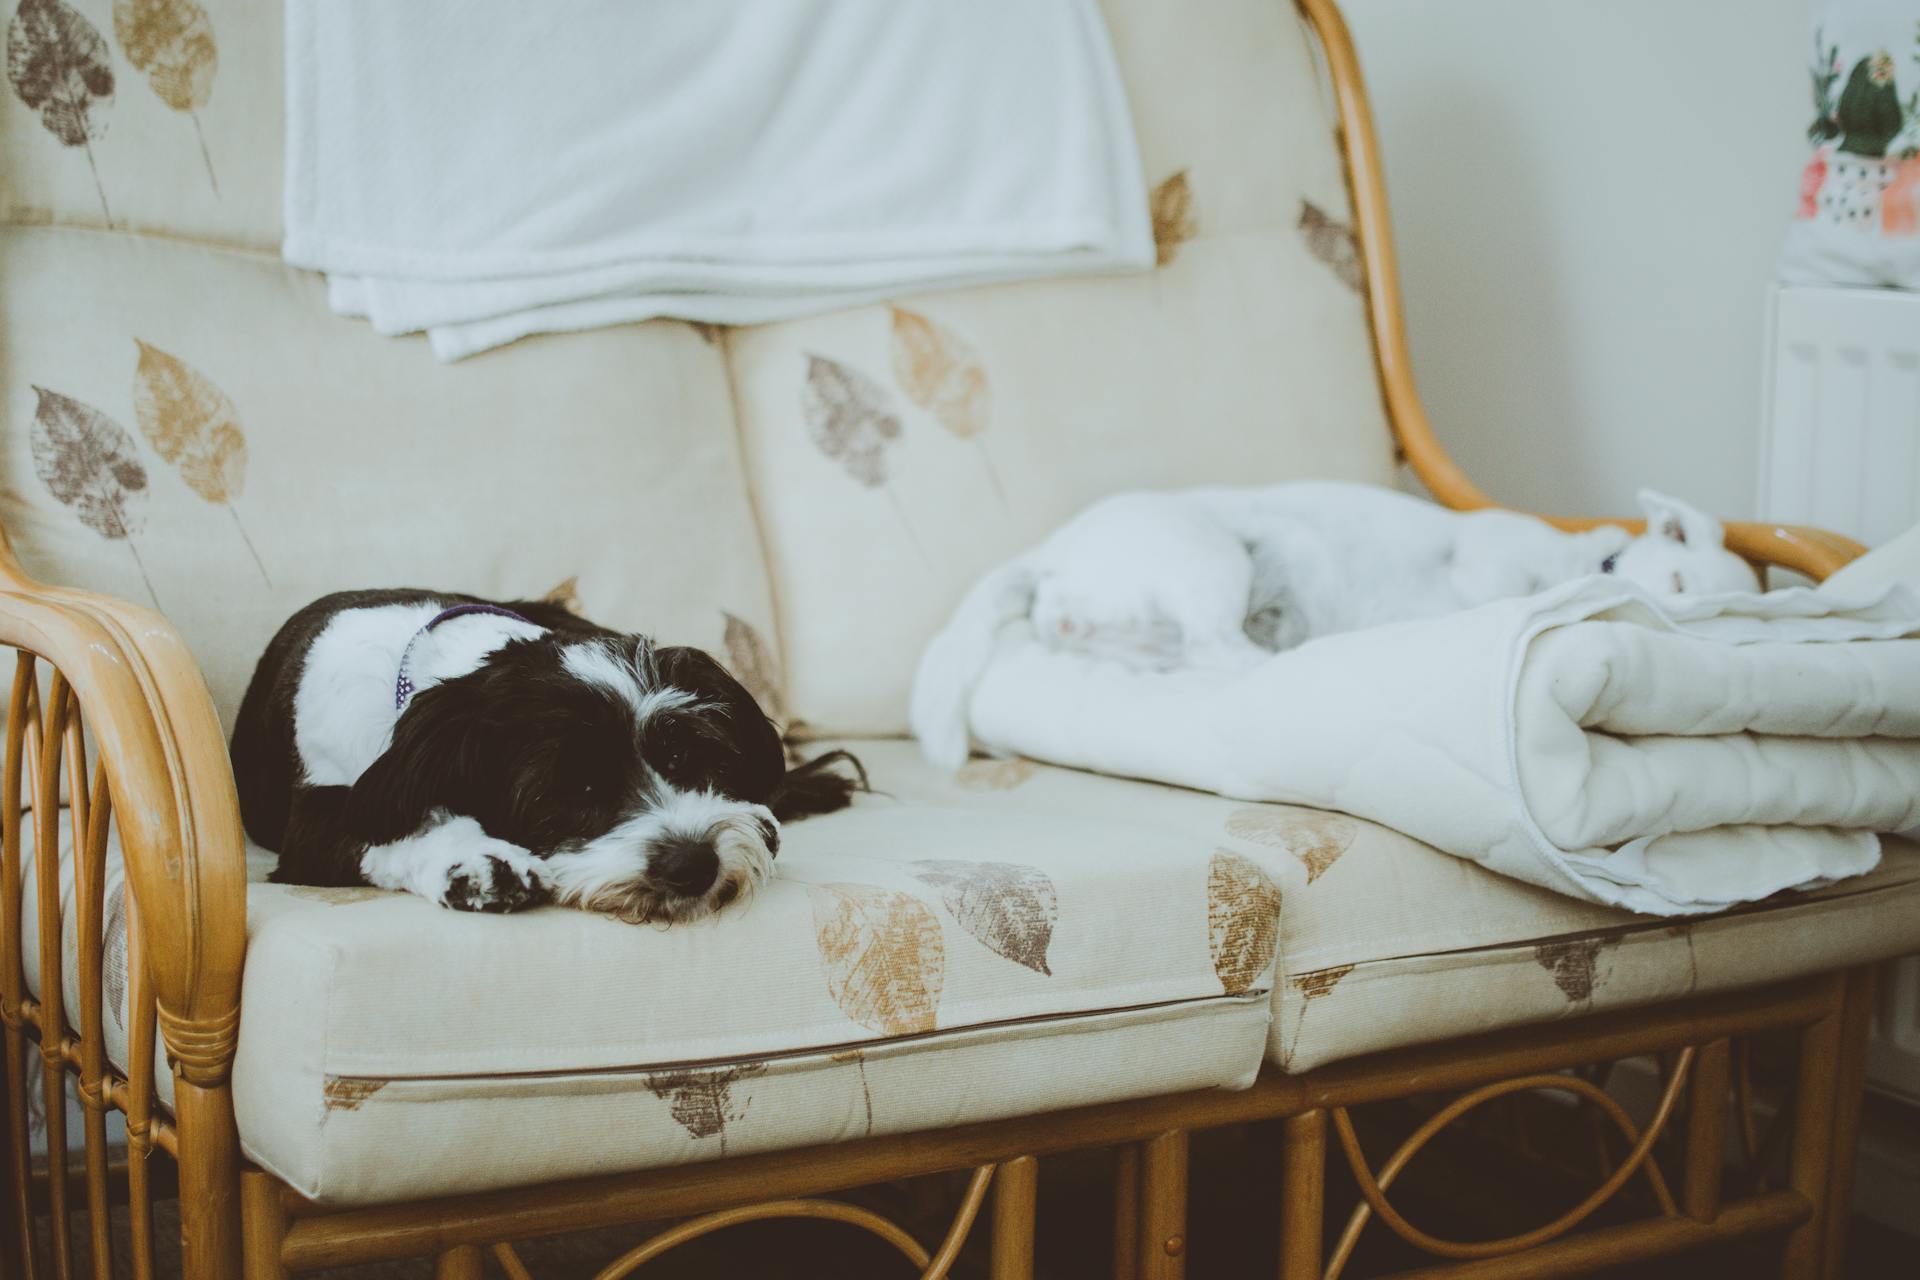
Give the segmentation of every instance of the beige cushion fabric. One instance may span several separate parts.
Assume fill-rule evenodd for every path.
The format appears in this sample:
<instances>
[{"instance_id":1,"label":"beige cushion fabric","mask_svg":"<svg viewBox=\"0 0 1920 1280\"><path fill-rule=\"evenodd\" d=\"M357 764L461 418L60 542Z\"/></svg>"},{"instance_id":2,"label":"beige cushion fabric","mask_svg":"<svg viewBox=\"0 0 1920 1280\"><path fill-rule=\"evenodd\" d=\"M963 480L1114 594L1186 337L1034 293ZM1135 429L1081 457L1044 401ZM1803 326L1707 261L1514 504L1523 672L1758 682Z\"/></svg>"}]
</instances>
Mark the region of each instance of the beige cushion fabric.
<instances>
[{"instance_id":1,"label":"beige cushion fabric","mask_svg":"<svg viewBox=\"0 0 1920 1280\"><path fill-rule=\"evenodd\" d=\"M103 227L201 239L276 251L280 242L283 140L282 5L251 0L199 0L191 7L114 0L73 0L69 5L99 38L91 47L112 74L111 93L88 101L86 116L92 141L81 146L77 130L63 141L13 92L0 92L0 216L9 221ZM168 21L195 6L205 14L205 24L171 28ZM123 8L135 21L118 27L113 16ZM71 48L88 48L84 34Z\"/></svg>"},{"instance_id":2,"label":"beige cushion fabric","mask_svg":"<svg viewBox=\"0 0 1920 1280\"><path fill-rule=\"evenodd\" d=\"M920 648L978 573L1032 542L1093 497L1122 488L1314 477L1391 481L1391 454L1350 243L1341 162L1308 39L1291 7L1266 0L1223 0L1204 22L1155 0L1111 0L1105 5L1136 119L1145 172L1154 184L1163 263L1150 275L962 291L733 333L729 347L754 492L766 530L796 715L823 732L902 731L909 677Z\"/></svg>"},{"instance_id":3,"label":"beige cushion fabric","mask_svg":"<svg viewBox=\"0 0 1920 1280\"><path fill-rule=\"evenodd\" d=\"M1878 872L1815 894L1782 896L1743 912L1691 921L1644 918L1581 903L1503 878L1358 819L1011 761L976 760L954 778L927 769L905 741L851 743L884 791L848 813L790 826L776 881L749 909L691 929L643 930L555 909L509 918L464 916L381 891L254 886L236 1099L247 1151L307 1194L346 1202L445 1193L923 1128L1173 1090L1244 1083L1262 1058L1295 1073L1367 1052L1769 982L1898 955L1920 947L1920 847L1893 840ZM125 1063L119 876L106 881L108 1053ZM63 985L74 1018L80 990L70 958ZM29 982L40 986L29 912Z\"/></svg>"},{"instance_id":4,"label":"beige cushion fabric","mask_svg":"<svg viewBox=\"0 0 1920 1280\"><path fill-rule=\"evenodd\" d=\"M29 573L160 607L193 648L228 724L264 642L293 610L332 589L408 584L497 596L538 596L570 578L589 617L722 652L726 615L736 615L772 649L771 604L741 467L721 354L687 325L659 323L527 343L450 370L417 341L372 341L361 327L326 314L320 280L259 255L70 229L0 230L0 380L8 425L0 451L0 517ZM36 414L70 436L75 413L91 431L117 442L129 458L123 475L59 461L79 494L64 504L35 465ZM108 537L81 517L84 507L122 490L132 537ZM211 443L225 439L224 466L194 468Z\"/></svg>"},{"instance_id":5,"label":"beige cushion fabric","mask_svg":"<svg viewBox=\"0 0 1920 1280\"><path fill-rule=\"evenodd\" d=\"M556 908L507 917L460 914L382 890L253 886L235 1098L243 1146L305 1195L347 1203L445 1194L915 1129L1196 1088L1246 1085L1258 1069L1269 1013L1277 893L1255 861L1094 817L932 810L875 795L848 812L788 826L776 878L752 904L700 925L654 930ZM103 1030L111 1058L126 1062L123 967L109 979ZM104 890L108 922L124 921L117 860ZM125 966L118 925L107 930L109 966ZM68 963L64 995L78 1019L78 972Z\"/></svg>"},{"instance_id":6,"label":"beige cushion fabric","mask_svg":"<svg viewBox=\"0 0 1920 1280\"><path fill-rule=\"evenodd\" d=\"M1268 1059L1293 1073L1372 1051L1709 992L1739 989L1920 950L1920 847L1889 837L1879 870L1811 894L1783 894L1736 913L1688 920L1638 916L1581 902L1495 874L1376 825L1338 814L1278 805L1249 805L1198 792L1015 761L974 760L955 778L927 768L909 742L850 743L874 771L876 784L911 802L991 812L1093 818L1242 856L1263 866L1281 891L1280 961Z\"/></svg>"}]
</instances>

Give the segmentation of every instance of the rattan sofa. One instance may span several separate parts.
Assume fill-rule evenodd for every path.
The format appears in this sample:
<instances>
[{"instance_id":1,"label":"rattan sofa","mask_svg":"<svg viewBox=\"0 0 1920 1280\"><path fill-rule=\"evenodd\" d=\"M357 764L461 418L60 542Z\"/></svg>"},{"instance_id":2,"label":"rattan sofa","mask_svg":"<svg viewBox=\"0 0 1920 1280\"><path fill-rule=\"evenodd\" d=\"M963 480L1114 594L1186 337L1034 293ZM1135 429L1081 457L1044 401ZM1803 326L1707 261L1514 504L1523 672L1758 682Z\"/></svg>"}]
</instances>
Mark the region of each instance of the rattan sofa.
<instances>
[{"instance_id":1,"label":"rattan sofa","mask_svg":"<svg viewBox=\"0 0 1920 1280\"><path fill-rule=\"evenodd\" d=\"M8 706L0 867L0 1009L6 1037L0 1273L75 1275L67 1239L22 1231L34 1205L84 1223L104 1277L107 1206L126 1179L136 1275L150 1275L154 1161L177 1161L185 1275L274 1277L385 1257L432 1256L442 1277L523 1272L510 1242L609 1223L686 1219L603 1273L613 1278L688 1237L760 1216L825 1216L884 1235L926 1275L944 1274L991 1191L990 1266L999 1280L1031 1275L1037 1158L1072 1149L1114 1148L1116 1272L1142 1278L1184 1272L1187 1133L1262 1119L1283 1121L1282 1274L1338 1273L1369 1216L1444 1260L1425 1275L1562 1275L1747 1235L1778 1238L1789 1276L1838 1274L1874 962L1920 947L1920 850L1891 840L1883 867L1858 881L1692 922L1636 918L1529 889L1359 820L997 760L934 775L901 737L912 657L966 580L1098 493L1127 486L1314 475L1391 482L1402 468L1455 508L1488 503L1436 443L1412 384L1375 140L1354 55L1331 0L1221 0L1204 15L1153 0L1107 0L1150 182L1161 264L1150 276L993 287L724 334L668 322L534 340L454 366L326 312L321 281L280 265L278 6L122 6L87 0L62 52L76 63L64 117L5 105L0 374L7 424L0 482L0 640L19 653ZM551 590L597 618L718 651L800 740L851 745L885 794L790 830L777 881L750 909L701 928L649 931L559 910L475 919L376 891L274 887L242 835L223 735L254 656L281 617L328 589L408 581L505 597ZM1630 1149L1582 1206L1520 1238L1467 1244L1432 1237L1392 1208L1390 1184L1428 1135L1481 1101L1546 1086L1583 1097ZM1786 1030L1800 1046L1787 1183L1735 1197L1720 1177L1747 1036ZM974 1169L946 1238L932 1243L825 1193L883 1179ZM1755 561L1822 577L1860 549L1812 529L1732 524L1731 543ZM1349 1107L1464 1089L1394 1156L1361 1151ZM1640 1127L1573 1066L1658 1054L1669 1066L1653 1121ZM1330 1130L1367 1202L1331 1250L1320 1229ZM1578 1230L1628 1180L1649 1182L1656 1211L1637 1222ZM84 1110L84 1168L69 1180L59 1091L72 1079ZM26 1096L49 1091L50 1173L29 1167ZM108 1113L126 1113L125 1172L108 1149ZM1684 1140L1665 1174L1650 1153L1663 1130Z\"/></svg>"}]
</instances>

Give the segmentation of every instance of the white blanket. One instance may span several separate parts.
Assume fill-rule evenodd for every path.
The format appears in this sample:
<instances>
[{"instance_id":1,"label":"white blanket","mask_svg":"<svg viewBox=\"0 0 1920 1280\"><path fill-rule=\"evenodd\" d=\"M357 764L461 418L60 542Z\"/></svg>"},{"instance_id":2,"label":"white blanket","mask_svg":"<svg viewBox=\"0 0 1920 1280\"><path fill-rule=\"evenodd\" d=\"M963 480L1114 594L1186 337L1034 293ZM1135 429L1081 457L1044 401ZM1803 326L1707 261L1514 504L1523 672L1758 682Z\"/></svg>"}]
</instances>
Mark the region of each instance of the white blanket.
<instances>
[{"instance_id":1,"label":"white blanket","mask_svg":"<svg viewBox=\"0 0 1920 1280\"><path fill-rule=\"evenodd\" d=\"M1327 637L1278 655L1246 674L1141 672L1040 646L1023 623L1008 628L969 708L973 734L989 748L1078 767L1184 785L1247 799L1333 808L1385 824L1491 869L1577 897L1659 915L1708 911L1869 871L1880 858L1877 834L1920 826L1920 601L1898 584L1855 595L1797 589L1766 594L1653 600L1606 576L1448 616Z\"/></svg>"},{"instance_id":2,"label":"white blanket","mask_svg":"<svg viewBox=\"0 0 1920 1280\"><path fill-rule=\"evenodd\" d=\"M559 6L482 0L287 0L286 260L330 274L330 305L389 334L425 329L442 358L456 358L527 335L668 316L715 323L757 323L937 287L1037 276L1147 269L1154 257L1146 199L1125 99L1096 0L992 0L904 4L894 0L584 0Z\"/></svg>"}]
</instances>

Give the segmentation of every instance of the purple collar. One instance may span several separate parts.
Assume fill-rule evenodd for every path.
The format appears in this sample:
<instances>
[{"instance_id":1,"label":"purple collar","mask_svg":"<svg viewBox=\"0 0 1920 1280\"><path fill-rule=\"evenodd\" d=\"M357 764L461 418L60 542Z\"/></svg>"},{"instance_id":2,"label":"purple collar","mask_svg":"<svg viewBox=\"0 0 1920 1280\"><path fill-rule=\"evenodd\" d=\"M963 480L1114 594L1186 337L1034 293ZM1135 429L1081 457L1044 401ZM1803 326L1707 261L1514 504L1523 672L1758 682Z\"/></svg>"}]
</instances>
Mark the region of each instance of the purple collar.
<instances>
[{"instance_id":1,"label":"purple collar","mask_svg":"<svg viewBox=\"0 0 1920 1280\"><path fill-rule=\"evenodd\" d=\"M466 603L446 608L429 620L413 634L402 653L397 670L394 707L397 712L403 709L415 692L415 685L410 674L410 660L415 647L420 640L441 623L463 615L482 614L498 616L534 625L521 614L498 606L476 603Z\"/></svg>"}]
</instances>

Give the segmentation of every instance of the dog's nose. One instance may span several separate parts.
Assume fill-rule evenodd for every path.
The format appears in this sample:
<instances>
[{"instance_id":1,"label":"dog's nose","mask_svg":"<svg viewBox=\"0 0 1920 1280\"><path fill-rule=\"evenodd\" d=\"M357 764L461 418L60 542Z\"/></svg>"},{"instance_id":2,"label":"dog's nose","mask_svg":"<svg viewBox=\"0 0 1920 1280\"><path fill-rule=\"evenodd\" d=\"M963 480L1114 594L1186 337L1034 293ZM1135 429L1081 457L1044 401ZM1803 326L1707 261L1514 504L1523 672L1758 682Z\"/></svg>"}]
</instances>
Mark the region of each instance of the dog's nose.
<instances>
[{"instance_id":1,"label":"dog's nose","mask_svg":"<svg viewBox=\"0 0 1920 1280\"><path fill-rule=\"evenodd\" d=\"M690 838L670 838L657 845L648 862L648 877L670 892L683 897L697 897L708 891L718 876L719 859L712 843Z\"/></svg>"}]
</instances>

